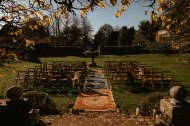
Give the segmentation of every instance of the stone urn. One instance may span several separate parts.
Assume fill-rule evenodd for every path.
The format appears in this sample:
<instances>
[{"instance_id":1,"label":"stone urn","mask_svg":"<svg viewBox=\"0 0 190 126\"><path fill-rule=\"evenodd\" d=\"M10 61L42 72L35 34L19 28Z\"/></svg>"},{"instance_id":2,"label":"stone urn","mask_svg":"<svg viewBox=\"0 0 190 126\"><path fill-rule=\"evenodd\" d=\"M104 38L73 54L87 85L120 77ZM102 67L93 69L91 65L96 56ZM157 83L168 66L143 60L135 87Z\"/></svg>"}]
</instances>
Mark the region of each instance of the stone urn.
<instances>
[{"instance_id":1,"label":"stone urn","mask_svg":"<svg viewBox=\"0 0 190 126\"><path fill-rule=\"evenodd\" d=\"M91 58L91 62L89 63L89 67L96 67L97 66L95 60L95 58L99 56L99 51L95 50L96 51L86 51L84 52L85 56Z\"/></svg>"}]
</instances>

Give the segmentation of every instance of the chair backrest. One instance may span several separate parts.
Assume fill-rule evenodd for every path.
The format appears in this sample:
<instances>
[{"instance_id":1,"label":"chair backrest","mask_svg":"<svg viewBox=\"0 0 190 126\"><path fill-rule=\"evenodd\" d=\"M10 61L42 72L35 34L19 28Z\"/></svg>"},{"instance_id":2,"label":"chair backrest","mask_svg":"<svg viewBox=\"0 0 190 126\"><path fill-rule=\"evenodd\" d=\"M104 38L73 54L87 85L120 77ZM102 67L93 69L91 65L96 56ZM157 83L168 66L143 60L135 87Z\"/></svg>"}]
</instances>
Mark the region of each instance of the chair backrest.
<instances>
[{"instance_id":1,"label":"chair backrest","mask_svg":"<svg viewBox=\"0 0 190 126\"><path fill-rule=\"evenodd\" d=\"M17 78L25 78L27 75L27 71L20 71L20 69L17 73Z\"/></svg>"},{"instance_id":2,"label":"chair backrest","mask_svg":"<svg viewBox=\"0 0 190 126\"><path fill-rule=\"evenodd\" d=\"M80 77L80 71L76 71L74 74L74 79L78 79L79 81Z\"/></svg>"}]
</instances>

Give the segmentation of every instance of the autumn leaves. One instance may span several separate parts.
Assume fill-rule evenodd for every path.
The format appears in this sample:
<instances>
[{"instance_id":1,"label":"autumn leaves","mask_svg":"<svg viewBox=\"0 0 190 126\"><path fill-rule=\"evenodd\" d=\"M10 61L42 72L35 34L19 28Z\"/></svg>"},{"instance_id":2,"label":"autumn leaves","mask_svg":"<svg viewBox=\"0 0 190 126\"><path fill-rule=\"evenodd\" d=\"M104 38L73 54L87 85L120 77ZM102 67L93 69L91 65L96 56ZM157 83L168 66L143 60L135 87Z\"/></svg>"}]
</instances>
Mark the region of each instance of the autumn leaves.
<instances>
[{"instance_id":1,"label":"autumn leaves","mask_svg":"<svg viewBox=\"0 0 190 126\"><path fill-rule=\"evenodd\" d=\"M122 12L126 11L126 7L130 5L131 4L131 0L122 0L120 1L122 6L121 6L120 10L117 10L115 14L116 17L119 17L120 16ZM92 9L92 7L89 3L89 5L86 5L85 7L81 9L81 14L80 12L81 16L82 17L86 16L88 12ZM106 8L108 4L105 0L97 0L97 6L102 8ZM116 6L118 2L118 0L110 0L110 3L112 6Z\"/></svg>"}]
</instances>

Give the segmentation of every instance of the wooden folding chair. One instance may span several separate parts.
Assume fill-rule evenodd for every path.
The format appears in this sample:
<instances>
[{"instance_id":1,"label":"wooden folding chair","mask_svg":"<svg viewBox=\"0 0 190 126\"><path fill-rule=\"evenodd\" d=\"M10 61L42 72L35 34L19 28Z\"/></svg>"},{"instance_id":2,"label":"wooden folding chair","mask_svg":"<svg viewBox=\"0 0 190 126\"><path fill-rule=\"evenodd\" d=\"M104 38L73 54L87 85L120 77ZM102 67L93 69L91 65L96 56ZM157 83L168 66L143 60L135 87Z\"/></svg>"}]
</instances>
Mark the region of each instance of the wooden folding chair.
<instances>
[{"instance_id":1,"label":"wooden folding chair","mask_svg":"<svg viewBox=\"0 0 190 126\"><path fill-rule=\"evenodd\" d=\"M80 71L76 71L74 74L74 77L72 79L72 84L73 88L75 86L80 86L81 82L80 75L81 77L81 72Z\"/></svg>"},{"instance_id":2,"label":"wooden folding chair","mask_svg":"<svg viewBox=\"0 0 190 126\"><path fill-rule=\"evenodd\" d=\"M171 73L167 75L163 73L163 86L167 84L168 84L168 86L172 85L173 83L173 78L171 74Z\"/></svg>"},{"instance_id":3,"label":"wooden folding chair","mask_svg":"<svg viewBox=\"0 0 190 126\"><path fill-rule=\"evenodd\" d=\"M39 84L41 85L42 84L47 84L48 82L48 72L46 71L40 71L42 72L38 72L36 76L36 84L40 85Z\"/></svg>"},{"instance_id":4,"label":"wooden folding chair","mask_svg":"<svg viewBox=\"0 0 190 126\"><path fill-rule=\"evenodd\" d=\"M28 78L27 74L28 76L27 71L19 71L21 70L17 71L17 76L15 77L16 85L24 84L25 87L28 82L27 78L28 80Z\"/></svg>"},{"instance_id":5,"label":"wooden folding chair","mask_svg":"<svg viewBox=\"0 0 190 126\"><path fill-rule=\"evenodd\" d=\"M154 75L154 84L159 84L163 89L163 72L162 71L160 72L155 72Z\"/></svg>"},{"instance_id":6,"label":"wooden folding chair","mask_svg":"<svg viewBox=\"0 0 190 126\"><path fill-rule=\"evenodd\" d=\"M28 79L27 77L28 81L28 84L35 84L36 82L36 69L34 68L28 68L27 75Z\"/></svg>"}]
</instances>

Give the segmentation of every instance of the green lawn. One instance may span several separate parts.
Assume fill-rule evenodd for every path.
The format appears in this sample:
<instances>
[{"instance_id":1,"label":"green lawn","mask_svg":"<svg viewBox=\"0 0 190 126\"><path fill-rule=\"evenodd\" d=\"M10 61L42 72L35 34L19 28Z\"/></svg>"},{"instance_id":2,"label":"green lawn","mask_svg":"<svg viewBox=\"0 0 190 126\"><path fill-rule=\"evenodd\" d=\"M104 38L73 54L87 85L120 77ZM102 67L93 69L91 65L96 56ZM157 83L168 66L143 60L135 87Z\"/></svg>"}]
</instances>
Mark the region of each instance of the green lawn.
<instances>
[{"instance_id":1,"label":"green lawn","mask_svg":"<svg viewBox=\"0 0 190 126\"><path fill-rule=\"evenodd\" d=\"M164 71L168 71L173 76L174 80L174 84L181 84L185 86L188 91L190 97L190 65L184 62L183 61L181 57L183 55L174 55L152 54L140 54L138 55L124 55L120 56L112 55L102 55L97 58L95 58L95 62L97 63L97 67L89 69L103 69L104 63L104 61L136 61L140 63L155 67ZM147 95L147 93L146 92L138 93L134 93L132 90L134 89L130 86L123 85L116 83L112 83L112 81L108 82L113 85L112 86L113 93L115 100L120 107L121 109L125 109L126 110L132 107L136 107L139 103L142 98L143 97ZM0 95L1 97L5 97L5 92L8 87L15 84L15 80L16 74L15 70L25 70L29 67L34 67L35 65L39 65L39 63L35 63L22 61L17 62L19 63L15 63L5 64L5 67L0 67ZM68 56L64 57L57 57L39 58L39 59L43 64L43 62L52 61L86 61L88 66L89 61L90 63L90 58L86 58L71 56ZM60 108L65 108L65 105L69 103L73 104L76 98L76 96L58 96L52 95L52 97L59 107Z\"/></svg>"}]
</instances>

